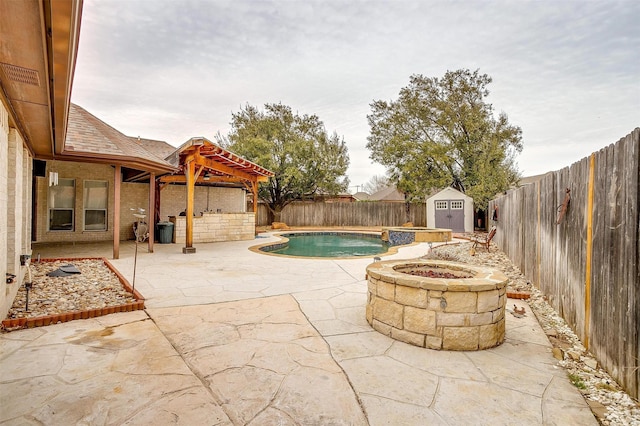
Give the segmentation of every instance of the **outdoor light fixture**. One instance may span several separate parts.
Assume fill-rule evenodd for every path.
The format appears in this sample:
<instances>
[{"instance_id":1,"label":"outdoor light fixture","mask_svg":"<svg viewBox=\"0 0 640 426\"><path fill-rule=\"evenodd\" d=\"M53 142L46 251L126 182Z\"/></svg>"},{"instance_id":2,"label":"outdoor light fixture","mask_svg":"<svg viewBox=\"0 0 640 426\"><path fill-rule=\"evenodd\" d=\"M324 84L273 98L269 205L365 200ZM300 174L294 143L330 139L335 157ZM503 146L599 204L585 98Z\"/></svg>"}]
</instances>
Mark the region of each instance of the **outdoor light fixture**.
<instances>
[{"instance_id":1,"label":"outdoor light fixture","mask_svg":"<svg viewBox=\"0 0 640 426\"><path fill-rule=\"evenodd\" d=\"M29 292L32 288L33 286L33 282L31 270L29 264L27 263L30 256L27 255L21 255L21 259L23 256L27 256L29 257L25 257L25 263L22 265L26 265L27 269L27 275L28 277L24 284L25 285L26 295L25 312L29 312L29 307L28 309L29 301Z\"/></svg>"},{"instance_id":2,"label":"outdoor light fixture","mask_svg":"<svg viewBox=\"0 0 640 426\"><path fill-rule=\"evenodd\" d=\"M29 301L29 292L32 288L32 282L30 281L26 282L25 283L26 297L25 308L25 312L29 312L29 307L28 309Z\"/></svg>"},{"instance_id":3,"label":"outdoor light fixture","mask_svg":"<svg viewBox=\"0 0 640 426\"><path fill-rule=\"evenodd\" d=\"M21 266L23 266L27 265L28 262L31 257L29 254L23 254L21 255L20 256L20 262Z\"/></svg>"},{"instance_id":4,"label":"outdoor light fixture","mask_svg":"<svg viewBox=\"0 0 640 426\"><path fill-rule=\"evenodd\" d=\"M56 172L49 172L49 186L57 186L58 184L58 173Z\"/></svg>"}]
</instances>

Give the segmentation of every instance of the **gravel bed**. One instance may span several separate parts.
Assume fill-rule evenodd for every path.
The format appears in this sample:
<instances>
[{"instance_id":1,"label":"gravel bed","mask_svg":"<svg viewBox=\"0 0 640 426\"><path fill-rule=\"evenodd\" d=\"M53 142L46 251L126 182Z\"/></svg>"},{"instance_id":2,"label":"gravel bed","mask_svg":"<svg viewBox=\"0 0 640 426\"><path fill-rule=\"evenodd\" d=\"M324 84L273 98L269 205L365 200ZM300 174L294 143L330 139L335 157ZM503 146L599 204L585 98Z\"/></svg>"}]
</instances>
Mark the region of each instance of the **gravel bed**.
<instances>
[{"instance_id":1,"label":"gravel bed","mask_svg":"<svg viewBox=\"0 0 640 426\"><path fill-rule=\"evenodd\" d=\"M26 302L26 291L25 286L21 285L12 306L9 311L7 318L27 318L122 305L136 301L133 295L125 290L117 276L108 268L102 260L94 259L74 260L76 259L45 262L32 262L30 267L32 276L32 287L29 293L29 310L25 312ZM73 264L82 273L59 277L50 277L46 274L66 264Z\"/></svg>"},{"instance_id":2,"label":"gravel bed","mask_svg":"<svg viewBox=\"0 0 640 426\"><path fill-rule=\"evenodd\" d=\"M553 353L559 364L565 369L570 380L580 391L591 408L601 425L619 425L640 426L640 404L631 398L599 364L592 354L587 351L580 340L566 323L547 302L545 297L526 279L503 252L493 245L489 254L483 249L477 249L472 256L472 243L465 242L460 244L452 244L435 247L425 258L434 258L492 267L501 270L510 280L507 291L523 291L532 293L528 303L553 346Z\"/></svg>"}]
</instances>

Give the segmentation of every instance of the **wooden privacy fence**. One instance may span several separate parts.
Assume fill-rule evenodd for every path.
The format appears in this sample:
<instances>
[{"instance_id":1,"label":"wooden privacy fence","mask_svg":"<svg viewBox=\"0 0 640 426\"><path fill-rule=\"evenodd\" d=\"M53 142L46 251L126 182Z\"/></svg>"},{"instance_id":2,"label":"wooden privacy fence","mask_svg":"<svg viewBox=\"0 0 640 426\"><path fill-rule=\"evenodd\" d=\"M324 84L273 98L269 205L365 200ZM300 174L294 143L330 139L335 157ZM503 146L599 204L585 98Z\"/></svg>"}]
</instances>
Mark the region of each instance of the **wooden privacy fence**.
<instances>
[{"instance_id":1,"label":"wooden privacy fence","mask_svg":"<svg viewBox=\"0 0 640 426\"><path fill-rule=\"evenodd\" d=\"M360 226L367 227L390 226L399 226L406 222L406 204L401 202L386 202L377 201L373 202L295 202L288 205L283 209L280 220L291 226ZM426 203L411 203L409 207L409 220L416 226L426 226ZM266 205L259 204L256 220L257 226L265 226L270 225Z\"/></svg>"},{"instance_id":2,"label":"wooden privacy fence","mask_svg":"<svg viewBox=\"0 0 640 426\"><path fill-rule=\"evenodd\" d=\"M548 297L548 301L567 322L608 372L636 399L640 394L640 339L640 245L639 182L640 128L636 128L632 133L619 141L566 168L546 174L540 181L520 188L492 201L489 206L489 212L498 207L497 233L494 241L521 270L528 279ZM570 191L570 201L563 218L561 214L567 187Z\"/></svg>"}]
</instances>

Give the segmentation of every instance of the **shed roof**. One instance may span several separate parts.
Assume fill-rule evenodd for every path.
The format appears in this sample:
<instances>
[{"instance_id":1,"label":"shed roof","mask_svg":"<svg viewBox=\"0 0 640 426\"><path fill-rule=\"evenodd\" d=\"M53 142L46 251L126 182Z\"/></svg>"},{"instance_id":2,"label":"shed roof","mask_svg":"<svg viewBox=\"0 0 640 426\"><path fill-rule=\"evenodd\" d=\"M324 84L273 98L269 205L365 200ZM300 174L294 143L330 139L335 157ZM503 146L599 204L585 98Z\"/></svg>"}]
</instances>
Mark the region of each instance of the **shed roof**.
<instances>
[{"instance_id":1,"label":"shed roof","mask_svg":"<svg viewBox=\"0 0 640 426\"><path fill-rule=\"evenodd\" d=\"M464 199L472 202L473 198L452 187L447 187L437 192L431 196L427 198L427 201L434 199L451 199L451 197L455 197Z\"/></svg>"}]
</instances>

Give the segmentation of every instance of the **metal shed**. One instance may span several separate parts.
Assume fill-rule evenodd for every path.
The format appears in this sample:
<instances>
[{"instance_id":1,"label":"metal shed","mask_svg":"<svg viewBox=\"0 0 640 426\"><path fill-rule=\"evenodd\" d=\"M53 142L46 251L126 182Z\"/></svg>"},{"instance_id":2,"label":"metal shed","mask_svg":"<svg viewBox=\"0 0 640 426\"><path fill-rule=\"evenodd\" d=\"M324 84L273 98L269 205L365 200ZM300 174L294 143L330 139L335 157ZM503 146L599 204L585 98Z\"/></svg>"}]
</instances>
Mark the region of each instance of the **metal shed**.
<instances>
[{"instance_id":1,"label":"metal shed","mask_svg":"<svg viewBox=\"0 0 640 426\"><path fill-rule=\"evenodd\" d=\"M474 212L473 199L465 194L449 186L426 199L427 227L432 228L443 228L450 229L454 232L474 232Z\"/></svg>"}]
</instances>

